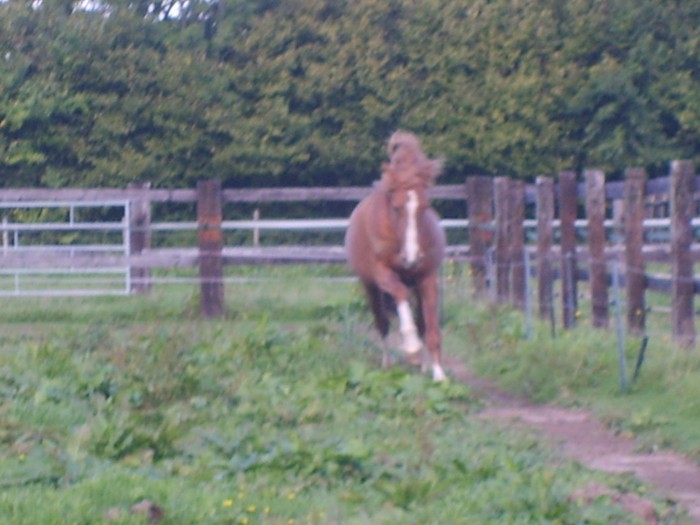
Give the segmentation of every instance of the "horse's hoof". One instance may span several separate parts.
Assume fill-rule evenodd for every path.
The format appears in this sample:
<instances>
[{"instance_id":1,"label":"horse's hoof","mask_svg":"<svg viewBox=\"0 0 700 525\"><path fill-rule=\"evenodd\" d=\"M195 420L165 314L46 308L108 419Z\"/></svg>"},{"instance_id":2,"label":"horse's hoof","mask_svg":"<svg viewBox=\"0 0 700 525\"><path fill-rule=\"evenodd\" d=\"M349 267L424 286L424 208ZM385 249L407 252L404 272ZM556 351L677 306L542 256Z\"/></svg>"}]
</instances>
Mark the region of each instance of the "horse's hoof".
<instances>
[{"instance_id":1,"label":"horse's hoof","mask_svg":"<svg viewBox=\"0 0 700 525\"><path fill-rule=\"evenodd\" d=\"M447 380L447 376L442 368L439 364L434 364L433 367L433 380L437 382L442 382Z\"/></svg>"}]
</instances>

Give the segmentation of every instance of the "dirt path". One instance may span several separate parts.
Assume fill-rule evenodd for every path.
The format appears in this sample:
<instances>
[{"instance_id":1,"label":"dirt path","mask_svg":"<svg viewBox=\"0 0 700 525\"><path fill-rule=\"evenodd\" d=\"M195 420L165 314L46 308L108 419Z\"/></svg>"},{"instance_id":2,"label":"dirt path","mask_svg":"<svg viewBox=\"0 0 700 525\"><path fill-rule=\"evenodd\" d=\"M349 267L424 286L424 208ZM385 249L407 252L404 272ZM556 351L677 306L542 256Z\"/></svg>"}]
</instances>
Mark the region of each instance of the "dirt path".
<instances>
[{"instance_id":1,"label":"dirt path","mask_svg":"<svg viewBox=\"0 0 700 525\"><path fill-rule=\"evenodd\" d=\"M486 380L477 377L463 364L450 358L446 363L453 377L467 383L482 393L487 405L481 416L488 419L513 421L533 427L554 443L564 455L577 461L588 468L614 473L629 472L687 510L692 523L700 524L700 467L679 455L671 452L640 453L634 440L614 434L585 410L560 408L549 405L538 405L505 393ZM655 519L649 519L648 523L654 523Z\"/></svg>"}]
</instances>

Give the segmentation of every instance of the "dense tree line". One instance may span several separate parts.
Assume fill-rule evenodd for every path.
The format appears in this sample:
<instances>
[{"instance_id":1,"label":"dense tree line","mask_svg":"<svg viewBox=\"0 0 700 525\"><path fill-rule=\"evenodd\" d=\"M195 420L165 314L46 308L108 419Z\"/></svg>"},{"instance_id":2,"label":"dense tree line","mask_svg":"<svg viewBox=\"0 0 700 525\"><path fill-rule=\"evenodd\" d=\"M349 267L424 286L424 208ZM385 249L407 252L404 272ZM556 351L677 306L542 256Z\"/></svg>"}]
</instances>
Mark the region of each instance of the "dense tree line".
<instances>
[{"instance_id":1,"label":"dense tree line","mask_svg":"<svg viewBox=\"0 0 700 525\"><path fill-rule=\"evenodd\" d=\"M596 166L613 173L633 164L662 172L671 158L700 158L700 3L683 0L401 0L216 0L204 1L109 0L101 2L6 0L0 4L0 186L125 186L128 181L148 180L161 187L193 186L196 180L218 174L228 186L365 184L375 178L387 136L399 126L420 134L430 153L447 157L447 180L459 181L471 173L508 174L525 177Z\"/></svg>"}]
</instances>

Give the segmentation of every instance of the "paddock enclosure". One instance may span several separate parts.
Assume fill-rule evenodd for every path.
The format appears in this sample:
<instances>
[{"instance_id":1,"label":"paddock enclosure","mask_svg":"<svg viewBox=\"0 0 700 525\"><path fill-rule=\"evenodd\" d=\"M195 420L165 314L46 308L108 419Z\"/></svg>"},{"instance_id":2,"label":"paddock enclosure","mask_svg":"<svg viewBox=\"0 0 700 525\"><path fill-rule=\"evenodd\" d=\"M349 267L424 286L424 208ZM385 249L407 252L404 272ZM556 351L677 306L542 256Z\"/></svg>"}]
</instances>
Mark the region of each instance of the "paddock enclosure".
<instances>
[{"instance_id":1,"label":"paddock enclosure","mask_svg":"<svg viewBox=\"0 0 700 525\"><path fill-rule=\"evenodd\" d=\"M573 326L580 312L579 303L585 297L594 327L610 324L611 296L623 289L628 331L644 331L649 292L667 294L673 338L688 346L695 342L694 296L700 289L693 267L700 257L698 205L700 182L690 161L673 161L667 177L648 179L643 169L627 168L623 181L607 182L603 171L563 172L554 177L538 177L533 184L505 177L468 176L465 183L432 187L431 196L448 234L448 263L467 265L471 278L470 288L477 297L531 309L546 320L560 313L562 326ZM0 293L3 297L126 294L147 293L150 287L188 284L200 287L202 316L222 315L224 283L236 281L225 268L236 265L344 263L342 240L351 208L372 189L363 187L225 189L217 179L201 181L195 189L156 189L147 184L134 184L124 189L0 189L2 248L0 255Z\"/></svg>"}]
</instances>

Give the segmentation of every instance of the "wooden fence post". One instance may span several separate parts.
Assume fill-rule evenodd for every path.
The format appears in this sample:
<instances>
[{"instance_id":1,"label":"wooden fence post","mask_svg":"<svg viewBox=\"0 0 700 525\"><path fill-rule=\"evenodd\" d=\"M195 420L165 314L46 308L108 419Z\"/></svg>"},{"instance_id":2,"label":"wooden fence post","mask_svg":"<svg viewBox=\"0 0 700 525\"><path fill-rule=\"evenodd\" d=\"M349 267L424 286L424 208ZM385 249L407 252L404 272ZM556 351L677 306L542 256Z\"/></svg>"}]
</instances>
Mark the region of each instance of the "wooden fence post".
<instances>
[{"instance_id":1,"label":"wooden fence post","mask_svg":"<svg viewBox=\"0 0 700 525\"><path fill-rule=\"evenodd\" d=\"M552 302L553 288L553 277L551 255L553 240L554 200L554 187L552 178L541 176L536 178L537 206L537 270L539 317L549 321L552 317L553 306Z\"/></svg>"},{"instance_id":2,"label":"wooden fence post","mask_svg":"<svg viewBox=\"0 0 700 525\"><path fill-rule=\"evenodd\" d=\"M524 238L525 200L525 185L523 180L513 180L510 184L510 189L509 220L510 224L509 229L510 246L509 250L511 269L511 300L514 306L523 311L525 306L526 278L524 260L525 253Z\"/></svg>"},{"instance_id":3,"label":"wooden fence post","mask_svg":"<svg viewBox=\"0 0 700 525\"><path fill-rule=\"evenodd\" d=\"M594 327L607 327L609 323L609 308L607 262L605 258L605 245L606 241L604 224L605 216L605 174L599 170L586 170L584 175L586 187L586 212L588 224L589 265L590 271L590 284L592 308L592 322Z\"/></svg>"},{"instance_id":4,"label":"wooden fence post","mask_svg":"<svg viewBox=\"0 0 700 525\"><path fill-rule=\"evenodd\" d=\"M510 242L510 211L510 194L509 196L510 180L508 177L496 177L494 180L494 201L496 229L495 234L494 257L496 283L496 299L500 304L508 300L510 289L510 256L509 252Z\"/></svg>"},{"instance_id":5,"label":"wooden fence post","mask_svg":"<svg viewBox=\"0 0 700 525\"><path fill-rule=\"evenodd\" d=\"M221 225L222 221L222 198L221 181L217 179L198 181L197 192L198 236L200 287L201 292L200 303L202 316L207 318L220 317L224 314L223 258L222 260L223 238Z\"/></svg>"},{"instance_id":6,"label":"wooden fence post","mask_svg":"<svg viewBox=\"0 0 700 525\"><path fill-rule=\"evenodd\" d=\"M151 248L151 233L150 229L151 217L151 207L150 202L147 198L131 199L129 205L129 228L130 234L129 245L129 255L132 256L142 254L144 250ZM150 268L144 267L138 267L129 265L130 281L130 291L136 293L146 293L150 291L151 287L151 273ZM146 192L150 189L151 183L129 183L127 187L130 190Z\"/></svg>"},{"instance_id":7,"label":"wooden fence post","mask_svg":"<svg viewBox=\"0 0 700 525\"><path fill-rule=\"evenodd\" d=\"M639 335L644 332L645 324L645 290L646 284L643 254L644 232L643 225L645 204L644 199L644 188L646 177L645 169L637 168L630 168L625 171L624 204L624 232L626 271L627 319L627 326L630 333Z\"/></svg>"},{"instance_id":8,"label":"wooden fence post","mask_svg":"<svg viewBox=\"0 0 700 525\"><path fill-rule=\"evenodd\" d=\"M560 239L561 257L560 266L562 298L562 323L565 328L570 328L575 325L578 308L578 264L576 252L577 248L575 223L577 216L577 205L578 201L576 176L574 172L567 171L559 173L559 197Z\"/></svg>"},{"instance_id":9,"label":"wooden fence post","mask_svg":"<svg viewBox=\"0 0 700 525\"><path fill-rule=\"evenodd\" d=\"M494 235L492 227L493 215L493 179L485 176L475 176L467 178L466 183L468 214L469 223L470 265L475 296L484 298L487 294L486 258L488 249L492 244Z\"/></svg>"},{"instance_id":10,"label":"wooden fence post","mask_svg":"<svg viewBox=\"0 0 700 525\"><path fill-rule=\"evenodd\" d=\"M672 268L672 320L673 338L682 345L690 348L695 342L694 310L693 306L694 294L693 261L690 249L693 237L691 221L693 216L694 198L694 169L692 161L673 161L671 167L670 195L671 199L671 246Z\"/></svg>"}]
</instances>

